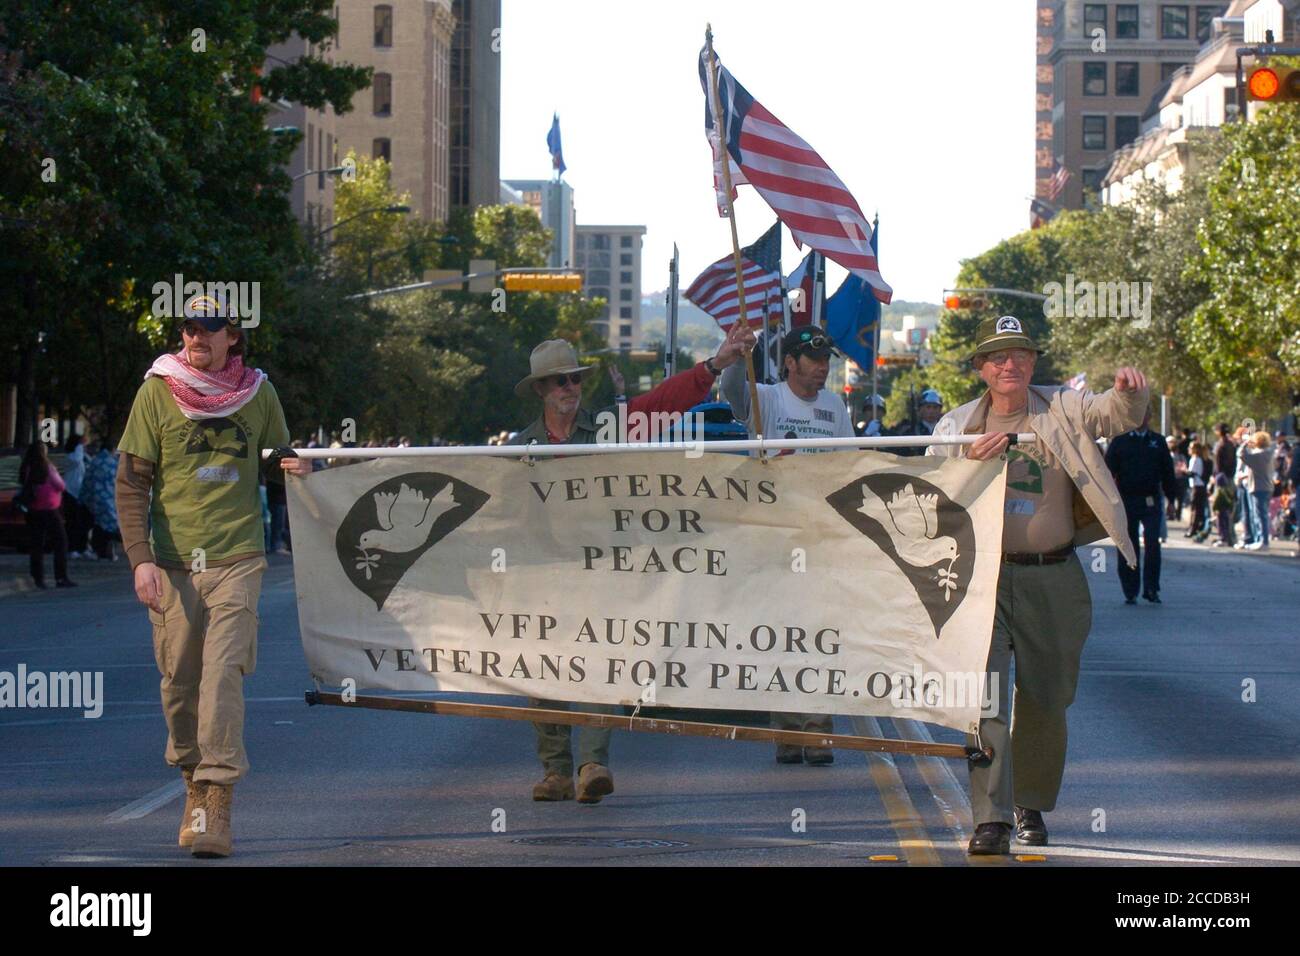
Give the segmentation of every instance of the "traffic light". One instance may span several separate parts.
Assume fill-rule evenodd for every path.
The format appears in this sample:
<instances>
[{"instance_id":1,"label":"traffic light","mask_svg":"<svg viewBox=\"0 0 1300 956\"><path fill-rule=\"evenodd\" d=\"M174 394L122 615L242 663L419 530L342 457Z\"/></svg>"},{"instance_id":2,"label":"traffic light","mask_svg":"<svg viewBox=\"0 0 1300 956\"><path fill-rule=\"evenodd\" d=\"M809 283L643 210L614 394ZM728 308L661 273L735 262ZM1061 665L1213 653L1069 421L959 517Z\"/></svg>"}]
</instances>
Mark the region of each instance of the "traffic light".
<instances>
[{"instance_id":1,"label":"traffic light","mask_svg":"<svg viewBox=\"0 0 1300 956\"><path fill-rule=\"evenodd\" d=\"M578 273L506 273L503 277L505 291L564 292L580 292L582 288L582 275Z\"/></svg>"},{"instance_id":2,"label":"traffic light","mask_svg":"<svg viewBox=\"0 0 1300 956\"><path fill-rule=\"evenodd\" d=\"M1260 66L1252 70L1247 79L1248 100L1264 102L1293 102L1300 101L1300 70L1283 67Z\"/></svg>"},{"instance_id":3,"label":"traffic light","mask_svg":"<svg viewBox=\"0 0 1300 956\"><path fill-rule=\"evenodd\" d=\"M982 296L950 294L945 297L944 302L945 308L951 311L962 309L982 310L987 308L987 300Z\"/></svg>"}]
</instances>

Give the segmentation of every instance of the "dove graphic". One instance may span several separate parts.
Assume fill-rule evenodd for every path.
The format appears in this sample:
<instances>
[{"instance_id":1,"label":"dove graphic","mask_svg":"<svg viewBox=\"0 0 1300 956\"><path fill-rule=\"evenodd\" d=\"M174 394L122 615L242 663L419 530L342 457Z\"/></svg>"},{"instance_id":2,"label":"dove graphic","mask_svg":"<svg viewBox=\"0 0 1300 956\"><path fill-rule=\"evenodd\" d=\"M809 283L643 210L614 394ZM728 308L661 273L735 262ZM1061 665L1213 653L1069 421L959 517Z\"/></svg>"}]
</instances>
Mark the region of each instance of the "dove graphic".
<instances>
[{"instance_id":1,"label":"dove graphic","mask_svg":"<svg viewBox=\"0 0 1300 956\"><path fill-rule=\"evenodd\" d=\"M380 528L367 531L360 535L358 547L363 553L370 550L400 553L412 551L422 546L428 538L431 527L441 515L456 506L450 481L431 498L403 483L397 493L374 493L373 497Z\"/></svg>"},{"instance_id":2,"label":"dove graphic","mask_svg":"<svg viewBox=\"0 0 1300 956\"><path fill-rule=\"evenodd\" d=\"M890 538L900 558L914 567L927 568L941 561L948 561L950 570L958 555L957 542L952 536L935 537L938 527L937 507L938 497L934 494L916 495L911 483L894 493L888 502L883 502L864 482L861 487L863 502L858 510L881 525Z\"/></svg>"}]
</instances>

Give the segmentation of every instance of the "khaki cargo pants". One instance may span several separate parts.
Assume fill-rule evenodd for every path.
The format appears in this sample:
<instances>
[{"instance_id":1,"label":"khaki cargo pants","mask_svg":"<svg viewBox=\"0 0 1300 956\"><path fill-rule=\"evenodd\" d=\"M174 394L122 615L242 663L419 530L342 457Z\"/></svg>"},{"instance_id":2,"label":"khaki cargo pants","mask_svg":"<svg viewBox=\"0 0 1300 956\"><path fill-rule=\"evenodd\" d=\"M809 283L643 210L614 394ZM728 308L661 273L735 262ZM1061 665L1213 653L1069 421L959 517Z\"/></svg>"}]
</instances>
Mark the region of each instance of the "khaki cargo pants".
<instances>
[{"instance_id":1,"label":"khaki cargo pants","mask_svg":"<svg viewBox=\"0 0 1300 956\"><path fill-rule=\"evenodd\" d=\"M242 679L255 670L258 619L257 610L265 559L259 556L198 572L162 568L162 614L149 610L156 661L161 675L161 698L169 735L165 756L169 765L196 768L195 779L210 783L233 784L249 770L243 741L244 707Z\"/></svg>"}]
</instances>

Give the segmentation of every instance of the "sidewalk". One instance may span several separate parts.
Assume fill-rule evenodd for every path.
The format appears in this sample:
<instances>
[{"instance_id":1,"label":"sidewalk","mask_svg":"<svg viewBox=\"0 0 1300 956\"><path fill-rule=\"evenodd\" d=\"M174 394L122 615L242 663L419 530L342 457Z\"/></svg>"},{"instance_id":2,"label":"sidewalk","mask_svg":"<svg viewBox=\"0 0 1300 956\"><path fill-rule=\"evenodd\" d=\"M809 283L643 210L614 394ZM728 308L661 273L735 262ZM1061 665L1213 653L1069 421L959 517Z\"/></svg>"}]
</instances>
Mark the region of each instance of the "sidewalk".
<instances>
[{"instance_id":1,"label":"sidewalk","mask_svg":"<svg viewBox=\"0 0 1300 956\"><path fill-rule=\"evenodd\" d=\"M28 554L7 549L0 552L0 598L32 593L57 593L54 585L53 558L47 553L44 560L45 579L50 591L42 592L37 589L30 575ZM111 582L116 586L130 589L131 575L129 562L120 553L117 561L68 558L68 576L80 588L57 592L74 594L82 588L89 586L98 589L102 582Z\"/></svg>"}]
</instances>

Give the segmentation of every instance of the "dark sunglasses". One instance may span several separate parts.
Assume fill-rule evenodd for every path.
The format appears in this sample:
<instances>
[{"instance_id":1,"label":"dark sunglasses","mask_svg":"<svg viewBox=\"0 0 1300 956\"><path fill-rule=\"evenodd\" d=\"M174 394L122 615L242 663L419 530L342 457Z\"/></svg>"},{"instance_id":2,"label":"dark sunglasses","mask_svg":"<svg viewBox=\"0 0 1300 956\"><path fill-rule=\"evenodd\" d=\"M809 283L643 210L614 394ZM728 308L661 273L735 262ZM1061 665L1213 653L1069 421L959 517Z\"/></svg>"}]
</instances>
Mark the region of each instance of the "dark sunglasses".
<instances>
[{"instance_id":1,"label":"dark sunglasses","mask_svg":"<svg viewBox=\"0 0 1300 956\"><path fill-rule=\"evenodd\" d=\"M546 379L558 388L561 388L568 384L580 385L582 381L582 373L570 373L551 376Z\"/></svg>"}]
</instances>

